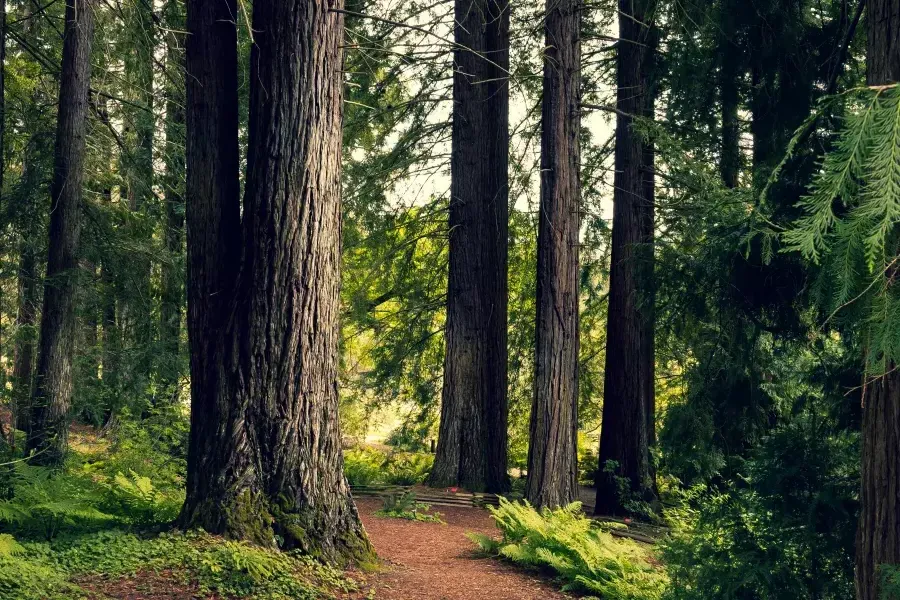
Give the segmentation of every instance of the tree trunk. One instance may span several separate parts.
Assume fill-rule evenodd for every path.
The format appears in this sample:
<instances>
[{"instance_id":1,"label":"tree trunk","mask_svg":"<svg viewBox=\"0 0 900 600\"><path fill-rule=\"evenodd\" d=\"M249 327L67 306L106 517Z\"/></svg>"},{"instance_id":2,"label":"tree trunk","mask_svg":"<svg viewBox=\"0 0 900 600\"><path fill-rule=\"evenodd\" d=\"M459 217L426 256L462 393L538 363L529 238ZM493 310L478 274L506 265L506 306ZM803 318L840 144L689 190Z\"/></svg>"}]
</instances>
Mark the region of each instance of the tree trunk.
<instances>
[{"instance_id":1,"label":"tree trunk","mask_svg":"<svg viewBox=\"0 0 900 600\"><path fill-rule=\"evenodd\" d=\"M342 469L337 389L340 239L340 180L342 89L341 72L343 20L324 0L269 0L254 4L248 168L239 261L220 261L236 238L218 237L231 222L197 220L202 214L215 220L225 198L228 219L238 217L229 181L237 172L236 100L234 23L224 23L218 7L194 0L188 4L188 180L192 374L199 374L193 407L188 494L181 522L268 545L278 538L283 546L332 560L369 559L372 551L364 533ZM223 293L197 298L198 281ZM202 319L216 319L213 327L197 328ZM212 343L203 336L212 330L222 332ZM228 279L240 263L240 274L234 286ZM214 186L204 197L196 193L202 185ZM213 299L230 295L227 305Z\"/></svg>"},{"instance_id":2,"label":"tree trunk","mask_svg":"<svg viewBox=\"0 0 900 600\"><path fill-rule=\"evenodd\" d=\"M125 180L130 210L138 215L131 233L142 245L152 244L153 230L150 218L151 205L154 195L153 141L156 124L153 110L154 100L153 55L156 50L156 26L153 13L153 1L139 0L128 4L128 24L132 48L125 57L125 73L133 105L126 105L126 130L133 128L132 151L124 159ZM129 344L137 348L139 357L132 371L137 380L133 382L142 388L156 366L158 355L152 351L154 323L151 278L151 262L146 251L133 253L131 270L134 274L126 279L126 293L122 309L123 332Z\"/></svg>"},{"instance_id":3,"label":"tree trunk","mask_svg":"<svg viewBox=\"0 0 900 600\"><path fill-rule=\"evenodd\" d=\"M39 300L39 287L37 267L37 257L33 239L23 239L20 245L20 256L18 272L19 298L16 322L17 329L15 359L13 375L13 412L16 428L26 432L30 431L30 404L32 392L37 315L37 304Z\"/></svg>"},{"instance_id":4,"label":"tree trunk","mask_svg":"<svg viewBox=\"0 0 900 600\"><path fill-rule=\"evenodd\" d=\"M485 0L455 0L454 100L449 225L449 268L446 333L446 353L438 445L429 483L434 486L459 486L476 491L502 492L508 490L507 457L507 299L508 185L508 125L509 7L505 1Z\"/></svg>"},{"instance_id":5,"label":"tree trunk","mask_svg":"<svg viewBox=\"0 0 900 600\"><path fill-rule=\"evenodd\" d=\"M739 105L739 50L734 43L723 35L720 44L720 50L719 54L721 62L719 76L719 81L721 112L721 139L720 172L724 185L730 188L737 188L739 181L741 158L740 150Z\"/></svg>"},{"instance_id":6,"label":"tree trunk","mask_svg":"<svg viewBox=\"0 0 900 600\"><path fill-rule=\"evenodd\" d=\"M895 365L890 365L890 369L884 377L868 386L863 409L860 511L856 542L856 591L858 600L879 600L878 586L879 566L887 564L897 567L900 563L900 374ZM867 55L867 81L869 85L883 85L900 81L900 0L868 0L867 7L868 40Z\"/></svg>"},{"instance_id":7,"label":"tree trunk","mask_svg":"<svg viewBox=\"0 0 900 600\"><path fill-rule=\"evenodd\" d=\"M619 0L619 37L625 42L619 44L617 62L617 116L610 284L607 331L607 343L596 512L600 514L623 514L629 500L653 501L655 497L655 480L649 449L653 436L654 385L652 285L653 251L653 182L644 174L652 172L653 152L633 129L632 115L646 114L648 107L653 105L652 90L648 88L652 71L654 28L645 26L652 18L651 0ZM625 481L628 487L623 497L620 483Z\"/></svg>"},{"instance_id":8,"label":"tree trunk","mask_svg":"<svg viewBox=\"0 0 900 600\"><path fill-rule=\"evenodd\" d=\"M526 498L537 507L551 507L568 504L577 498L577 424L579 333L579 296L580 158L579 136L580 120L580 2L576 0L547 0L542 116L541 161L541 191L538 232L535 390L531 414Z\"/></svg>"},{"instance_id":9,"label":"tree trunk","mask_svg":"<svg viewBox=\"0 0 900 600\"><path fill-rule=\"evenodd\" d=\"M197 526L216 533L229 529L230 511L240 494L239 474L250 461L243 419L229 423L231 398L219 396L218 372L224 350L218 340L223 334L240 258L240 220L238 135L237 30L233 16L238 14L236 1L208 2L201 0L188 0L186 28L186 216L188 251L188 312L187 325L190 349L191 395L191 418L186 485L186 500L180 519L182 526ZM241 464L241 469L228 471L230 462Z\"/></svg>"},{"instance_id":10,"label":"tree trunk","mask_svg":"<svg viewBox=\"0 0 900 600\"><path fill-rule=\"evenodd\" d=\"M95 0L71 0L66 4L62 63L53 178L51 188L50 241L40 335L38 361L32 405L31 432L26 449L34 453L33 463L61 466L67 450L68 414L72 394L73 378L72 368L75 327L76 276L85 152L86 117L87 117Z\"/></svg>"},{"instance_id":11,"label":"tree trunk","mask_svg":"<svg viewBox=\"0 0 900 600\"><path fill-rule=\"evenodd\" d=\"M162 352L159 374L166 399L171 400L177 394L180 362L179 357L184 286L182 263L184 228L184 197L185 159L184 155L185 131L184 90L169 81L166 92L166 113L165 192L166 210L165 244L168 258L162 266L162 282L160 324L160 344ZM180 3L170 0L166 7L167 26L169 30L166 34L167 64L171 71L180 73L184 65L184 20L180 8Z\"/></svg>"},{"instance_id":12,"label":"tree trunk","mask_svg":"<svg viewBox=\"0 0 900 600\"><path fill-rule=\"evenodd\" d=\"M228 329L228 380L238 406L247 407L254 424L250 438L260 483L274 520L274 532L284 539L284 546L336 560L367 558L372 554L344 476L338 413L337 374L340 305L341 163L343 17L329 8L341 8L343 3L326 0L278 0L254 4L253 21L256 42L252 51L248 168L243 227L244 256L232 321Z\"/></svg>"}]
</instances>

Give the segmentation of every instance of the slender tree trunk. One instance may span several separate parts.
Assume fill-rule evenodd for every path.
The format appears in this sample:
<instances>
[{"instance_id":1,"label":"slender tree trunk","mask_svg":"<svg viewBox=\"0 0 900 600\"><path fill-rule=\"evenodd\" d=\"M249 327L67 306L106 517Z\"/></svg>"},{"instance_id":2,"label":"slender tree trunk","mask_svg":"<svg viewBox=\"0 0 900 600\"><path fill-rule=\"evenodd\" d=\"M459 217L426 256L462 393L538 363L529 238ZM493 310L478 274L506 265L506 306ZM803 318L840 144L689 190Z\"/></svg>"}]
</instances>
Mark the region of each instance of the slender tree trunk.
<instances>
[{"instance_id":1,"label":"slender tree trunk","mask_svg":"<svg viewBox=\"0 0 900 600\"><path fill-rule=\"evenodd\" d=\"M458 485L470 490L500 492L508 489L507 458L507 300L508 184L508 127L509 5L503 0L455 0L454 101L451 176L448 301L446 331L447 342L438 446L429 484L436 486Z\"/></svg>"},{"instance_id":2,"label":"slender tree trunk","mask_svg":"<svg viewBox=\"0 0 900 600\"><path fill-rule=\"evenodd\" d=\"M190 348L191 393L191 420L186 483L186 500L180 519L182 525L202 527L211 532L226 532L239 536L236 525L230 525L233 509L240 498L245 498L241 481L250 459L243 416L231 414L231 398L219 396L218 371L225 351L221 342L240 260L240 221L238 129L237 34L234 16L238 14L236 0L209 2L202 0L188 0L186 28L186 214L188 257L188 313L187 324Z\"/></svg>"},{"instance_id":3,"label":"slender tree trunk","mask_svg":"<svg viewBox=\"0 0 900 600\"><path fill-rule=\"evenodd\" d=\"M652 292L653 238L653 182L645 175L652 172L653 150L645 145L633 127L632 115L645 114L652 105L652 90L648 88L653 61L653 28L646 25L653 17L651 0L619 0L619 36L624 42L619 44L617 63L617 116L610 286L607 331L607 343L597 497L595 510L599 514L621 514L626 512L625 503L631 499L651 501L655 498L655 480L649 449L653 436L654 385ZM628 481L628 497L621 496L620 480Z\"/></svg>"},{"instance_id":4,"label":"slender tree trunk","mask_svg":"<svg viewBox=\"0 0 900 600\"><path fill-rule=\"evenodd\" d=\"M144 244L150 245L153 233L149 212L154 198L153 138L155 133L153 58L156 47L156 25L154 21L153 0L138 0L128 4L131 51L126 54L125 63L126 78L130 85L130 95L137 106L127 106L128 116L127 127L134 129L133 150L125 159L126 184L130 211L139 215L133 235ZM146 252L136 252L132 258L131 274L126 280L126 294L123 305L123 324L126 340L144 354L133 369L138 385L149 376L156 366L157 353L152 353L154 323L151 281L151 262Z\"/></svg>"},{"instance_id":5,"label":"slender tree trunk","mask_svg":"<svg viewBox=\"0 0 900 600\"><path fill-rule=\"evenodd\" d=\"M32 401L32 428L26 449L34 453L33 463L49 465L61 465L67 451L68 413L72 394L73 378L72 368L75 325L77 251L80 233L80 219L90 72L90 58L93 39L95 0L70 0L66 5L62 64L53 178L51 188L50 240L35 386Z\"/></svg>"},{"instance_id":6,"label":"slender tree trunk","mask_svg":"<svg viewBox=\"0 0 900 600\"><path fill-rule=\"evenodd\" d=\"M887 564L897 567L900 563L900 374L895 365L889 365L890 369L884 377L868 386L863 409L860 511L856 542L856 592L858 600L880 600L878 586L879 566ZM869 85L883 85L900 81L900 0L868 0L866 12L868 31L867 64L867 81Z\"/></svg>"},{"instance_id":7,"label":"slender tree trunk","mask_svg":"<svg viewBox=\"0 0 900 600\"><path fill-rule=\"evenodd\" d=\"M577 498L577 424L579 333L579 295L580 157L579 137L580 119L580 38L581 2L574 0L547 0L543 89L541 156L541 193L538 235L536 347L535 389L531 415L526 497L534 506L551 507L568 504Z\"/></svg>"},{"instance_id":8,"label":"slender tree trunk","mask_svg":"<svg viewBox=\"0 0 900 600\"><path fill-rule=\"evenodd\" d=\"M17 331L15 359L13 375L13 412L16 428L26 432L30 431L30 405L33 380L37 314L37 305L40 295L37 267L37 254L33 239L23 239L20 245L20 255L18 272L19 290L19 299L16 320Z\"/></svg>"},{"instance_id":9,"label":"slender tree trunk","mask_svg":"<svg viewBox=\"0 0 900 600\"><path fill-rule=\"evenodd\" d=\"M121 335L117 317L117 295L114 276L111 268L106 260L102 260L100 268L100 288L102 336L101 340L102 348L101 358L103 387L107 398L113 397L119 393L119 358L121 351ZM111 204L111 189L105 189L103 195L105 204ZM109 418L112 407L108 405L104 408L106 412L105 421Z\"/></svg>"},{"instance_id":10,"label":"slender tree trunk","mask_svg":"<svg viewBox=\"0 0 900 600\"><path fill-rule=\"evenodd\" d=\"M184 280L181 260L184 242L184 200L185 160L184 156L185 130L184 89L169 83L167 87L166 110L165 194L166 204L166 218L165 243L168 259L162 266L162 299L160 319L160 343L163 357L160 366L160 376L165 394L171 399L177 392L177 382L179 375L179 357L184 286ZM180 73L184 67L184 33L184 21L178 1L170 0L166 8L167 25L170 30L166 33L167 65L172 72Z\"/></svg>"},{"instance_id":11,"label":"slender tree trunk","mask_svg":"<svg viewBox=\"0 0 900 600\"><path fill-rule=\"evenodd\" d=\"M719 83L721 110L721 139L720 172L724 184L730 188L737 188L739 181L741 158L740 150L739 105L739 79L740 75L739 66L739 50L732 40L726 39L724 34L720 44L720 50L719 54L721 62L719 76Z\"/></svg>"}]
</instances>

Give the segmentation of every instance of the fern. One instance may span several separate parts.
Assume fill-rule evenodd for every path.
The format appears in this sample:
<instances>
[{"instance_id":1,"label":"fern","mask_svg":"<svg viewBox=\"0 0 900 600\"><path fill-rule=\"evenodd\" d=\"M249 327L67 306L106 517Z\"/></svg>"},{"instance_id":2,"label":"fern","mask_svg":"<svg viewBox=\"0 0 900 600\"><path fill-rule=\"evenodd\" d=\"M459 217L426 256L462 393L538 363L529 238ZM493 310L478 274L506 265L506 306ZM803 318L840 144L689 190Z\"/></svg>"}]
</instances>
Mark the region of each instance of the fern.
<instances>
[{"instance_id":1,"label":"fern","mask_svg":"<svg viewBox=\"0 0 900 600\"><path fill-rule=\"evenodd\" d=\"M484 551L495 554L515 563L534 568L546 568L556 572L565 583L564 590L587 592L612 600L654 600L660 598L666 582L665 576L650 565L646 551L632 542L614 539L609 533L597 529L581 512L579 502L556 510L537 511L527 503L513 503L501 498L499 508L488 507L504 537L499 541L484 536L469 534L470 538Z\"/></svg>"}]
</instances>

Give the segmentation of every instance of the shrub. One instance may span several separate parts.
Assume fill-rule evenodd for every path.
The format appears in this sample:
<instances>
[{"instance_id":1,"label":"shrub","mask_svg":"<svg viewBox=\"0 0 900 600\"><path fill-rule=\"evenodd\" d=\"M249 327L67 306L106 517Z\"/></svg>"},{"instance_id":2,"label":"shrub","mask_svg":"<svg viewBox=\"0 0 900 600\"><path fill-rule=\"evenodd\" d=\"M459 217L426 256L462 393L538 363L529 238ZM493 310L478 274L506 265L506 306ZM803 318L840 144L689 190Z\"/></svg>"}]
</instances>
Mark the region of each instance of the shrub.
<instances>
[{"instance_id":1,"label":"shrub","mask_svg":"<svg viewBox=\"0 0 900 600\"><path fill-rule=\"evenodd\" d=\"M582 515L580 503L574 503L564 508L539 512L527 503L514 503L501 498L499 508L488 507L504 537L498 541L485 535L473 534L468 536L485 551L524 566L551 570L565 582L563 590L596 594L607 600L656 600L661 598L666 582L665 574L651 565L649 553L636 543L617 539L593 526L591 520Z\"/></svg>"},{"instance_id":2,"label":"shrub","mask_svg":"<svg viewBox=\"0 0 900 600\"><path fill-rule=\"evenodd\" d=\"M344 472L350 484L356 486L376 485L380 484L411 485L422 483L427 478L433 463L433 456L426 453L395 452L388 454L372 448L361 447L344 452Z\"/></svg>"}]
</instances>

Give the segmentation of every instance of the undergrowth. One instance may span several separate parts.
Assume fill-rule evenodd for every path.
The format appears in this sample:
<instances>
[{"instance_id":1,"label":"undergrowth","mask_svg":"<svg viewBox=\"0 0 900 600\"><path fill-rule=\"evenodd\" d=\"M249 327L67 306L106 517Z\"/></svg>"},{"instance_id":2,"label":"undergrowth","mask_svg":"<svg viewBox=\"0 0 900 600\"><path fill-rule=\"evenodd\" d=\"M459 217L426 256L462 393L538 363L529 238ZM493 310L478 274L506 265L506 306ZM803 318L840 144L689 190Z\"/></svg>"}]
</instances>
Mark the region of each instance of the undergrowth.
<instances>
[{"instance_id":1,"label":"undergrowth","mask_svg":"<svg viewBox=\"0 0 900 600\"><path fill-rule=\"evenodd\" d=\"M375 513L376 516L391 518L397 518L421 522L427 522L444 524L441 513L437 512L429 512L431 507L425 503L418 502L414 493L409 491L399 494L390 494L384 498L383 508Z\"/></svg>"},{"instance_id":2,"label":"undergrowth","mask_svg":"<svg viewBox=\"0 0 900 600\"><path fill-rule=\"evenodd\" d=\"M564 590L594 594L606 600L658 600L662 596L667 580L663 572L652 565L649 551L634 542L618 539L592 525L592 521L581 514L580 503L574 503L565 508L537 511L527 503L514 503L501 498L499 508L489 507L503 538L499 541L483 534L469 534L470 538L484 551L523 566L551 571L564 582Z\"/></svg>"},{"instance_id":3,"label":"undergrowth","mask_svg":"<svg viewBox=\"0 0 900 600\"><path fill-rule=\"evenodd\" d=\"M355 587L341 572L297 554L264 549L240 542L222 540L201 532L163 534L148 538L120 530L107 530L75 536L62 536L51 542L18 542L8 534L0 535L0 598L27 600L58 600L81 597L86 593L75 581L90 575L112 578L131 575L143 571L167 571L182 585L195 584L201 594L266 600L330 598L334 590L349 591Z\"/></svg>"},{"instance_id":4,"label":"undergrowth","mask_svg":"<svg viewBox=\"0 0 900 600\"><path fill-rule=\"evenodd\" d=\"M180 426L169 419L137 423L124 418L103 437L87 427L70 433L72 450L63 469L55 470L28 465L20 454L0 451L0 600L56 600L88 597L84 582L108 581L145 572L165 572L166 579L189 587L202 596L267 600L325 598L356 587L342 572L295 553L260 548L244 543L224 540L201 532L168 532L184 500L184 454L180 450Z\"/></svg>"}]
</instances>

